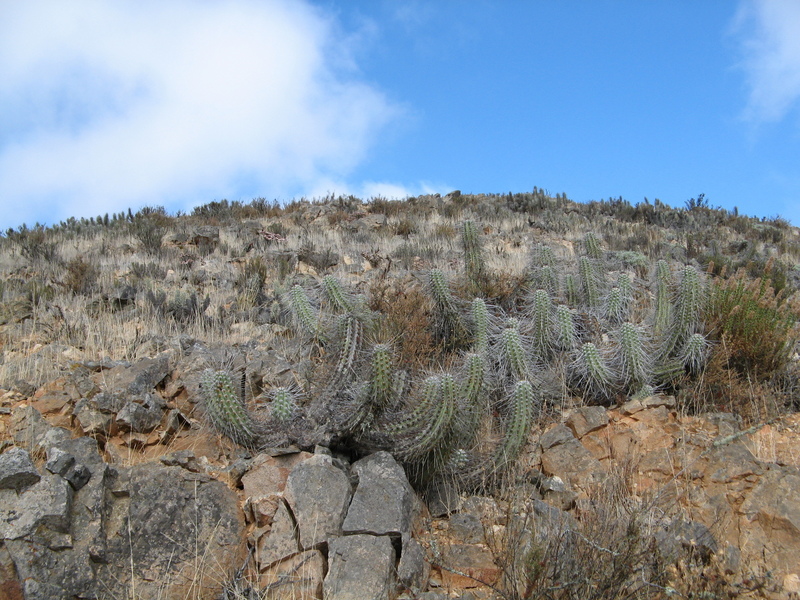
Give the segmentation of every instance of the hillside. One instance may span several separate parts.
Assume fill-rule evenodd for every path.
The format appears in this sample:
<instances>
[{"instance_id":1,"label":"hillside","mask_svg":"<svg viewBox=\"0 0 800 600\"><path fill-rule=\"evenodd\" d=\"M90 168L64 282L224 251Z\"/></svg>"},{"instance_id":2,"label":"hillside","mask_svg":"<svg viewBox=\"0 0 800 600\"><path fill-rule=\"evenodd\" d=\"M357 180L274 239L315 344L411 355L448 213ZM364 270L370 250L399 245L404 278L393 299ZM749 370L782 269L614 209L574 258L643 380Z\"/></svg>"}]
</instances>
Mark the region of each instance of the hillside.
<instances>
[{"instance_id":1,"label":"hillside","mask_svg":"<svg viewBox=\"0 0 800 600\"><path fill-rule=\"evenodd\" d=\"M7 231L0 239L0 446L0 510L5 524L0 556L0 587L21 598L76 597L79 589L92 589L90 597L189 598L347 598L348 574L338 561L359 538L386 546L388 571L373 598L686 598L784 597L800 591L800 469L800 369L797 352L800 231L781 219L759 220L708 206L701 196L681 208L616 200L581 204L536 189L524 194L426 196L397 201L335 197L287 204L212 202L186 215L170 215L160 208ZM304 468L331 479L331 491L345 472L345 534L305 538L304 507L295 490ZM404 523L379 534L373 525L347 529L372 468L404 490ZM209 490L202 501L157 496L174 482L177 489ZM178 524L152 523L151 506L178 515ZM217 522L182 522L203 504ZM53 510L29 513L31 501ZM295 580L299 563L312 574ZM158 528L170 530L173 548Z\"/></svg>"}]
</instances>

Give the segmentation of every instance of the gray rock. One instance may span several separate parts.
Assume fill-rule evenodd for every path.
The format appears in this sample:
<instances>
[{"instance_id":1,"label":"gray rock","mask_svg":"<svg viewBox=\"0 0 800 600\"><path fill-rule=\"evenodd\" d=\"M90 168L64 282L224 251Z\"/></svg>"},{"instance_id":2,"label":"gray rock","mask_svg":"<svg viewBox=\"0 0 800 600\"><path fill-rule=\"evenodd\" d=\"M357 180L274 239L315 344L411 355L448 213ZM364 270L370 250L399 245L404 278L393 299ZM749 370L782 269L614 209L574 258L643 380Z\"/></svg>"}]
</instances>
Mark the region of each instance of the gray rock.
<instances>
[{"instance_id":1,"label":"gray rock","mask_svg":"<svg viewBox=\"0 0 800 600\"><path fill-rule=\"evenodd\" d=\"M0 488L15 489L18 493L39 481L40 476L30 457L29 453L24 449L16 447L12 447L5 451L0 457Z\"/></svg>"},{"instance_id":2,"label":"gray rock","mask_svg":"<svg viewBox=\"0 0 800 600\"><path fill-rule=\"evenodd\" d=\"M351 485L348 477L343 471L332 464L332 458L323 454L317 454L294 467L287 480L285 497L298 525L300 543L303 550L311 549L330 538L341 534L343 523L351 495Z\"/></svg>"},{"instance_id":3,"label":"gray rock","mask_svg":"<svg viewBox=\"0 0 800 600\"><path fill-rule=\"evenodd\" d=\"M451 515L448 522L451 534L459 541L465 543L481 543L485 542L484 529L480 520L476 515L469 513L456 513Z\"/></svg>"},{"instance_id":4,"label":"gray rock","mask_svg":"<svg viewBox=\"0 0 800 600\"><path fill-rule=\"evenodd\" d=\"M115 367L107 371L104 376L105 388L108 392L133 396L139 396L152 391L155 386L167 377L170 371L169 358L163 354L157 357L144 359L129 367Z\"/></svg>"},{"instance_id":5,"label":"gray rock","mask_svg":"<svg viewBox=\"0 0 800 600\"><path fill-rule=\"evenodd\" d=\"M543 434L540 440L540 444L543 450L547 450L556 446L575 440L575 436L569 428L562 424L558 424Z\"/></svg>"},{"instance_id":6,"label":"gray rock","mask_svg":"<svg viewBox=\"0 0 800 600\"><path fill-rule=\"evenodd\" d=\"M574 411L566 421L566 425L574 432L575 436L579 438L588 433L604 427L608 424L608 416L605 408L598 406L581 407Z\"/></svg>"},{"instance_id":7,"label":"gray rock","mask_svg":"<svg viewBox=\"0 0 800 600\"><path fill-rule=\"evenodd\" d=\"M375 535L400 534L410 531L413 505L415 496L402 468L388 452L378 452L362 459L353 464L353 469L358 477L358 484L342 527L343 533L370 533Z\"/></svg>"},{"instance_id":8,"label":"gray rock","mask_svg":"<svg viewBox=\"0 0 800 600\"><path fill-rule=\"evenodd\" d=\"M0 501L0 534L7 540L13 540L29 535L41 525L57 532L68 533L70 528L70 512L72 504L73 490L64 479L56 475L46 475L14 499L4 495Z\"/></svg>"},{"instance_id":9,"label":"gray rock","mask_svg":"<svg viewBox=\"0 0 800 600\"><path fill-rule=\"evenodd\" d=\"M353 535L332 539L329 543L329 571L325 579L323 588L325 600L388 600L394 587L392 576L395 560L395 551L388 536Z\"/></svg>"},{"instance_id":10,"label":"gray rock","mask_svg":"<svg viewBox=\"0 0 800 600\"><path fill-rule=\"evenodd\" d=\"M123 597L135 587L139 599L198 597L211 599L219 597L222 584L243 562L244 519L236 494L225 485L204 475L191 473L179 467L166 467L146 463L121 471L120 484L109 483L114 489L105 524L107 547L102 564L97 565L98 586L109 597Z\"/></svg>"},{"instance_id":11,"label":"gray rock","mask_svg":"<svg viewBox=\"0 0 800 600\"><path fill-rule=\"evenodd\" d=\"M89 401L82 400L77 403L73 412L84 434L88 436L97 437L104 437L110 435L113 422L113 414L92 407Z\"/></svg>"},{"instance_id":12,"label":"gray rock","mask_svg":"<svg viewBox=\"0 0 800 600\"><path fill-rule=\"evenodd\" d=\"M427 587L428 580L430 572L430 566L425 559L425 554L423 548L416 540L412 539L408 536L403 539L401 556L397 566L397 576L400 586L413 592L418 593Z\"/></svg>"},{"instance_id":13,"label":"gray rock","mask_svg":"<svg viewBox=\"0 0 800 600\"><path fill-rule=\"evenodd\" d=\"M300 550L297 535L297 527L284 501L279 500L269 533L262 535L257 544L257 560L260 570L263 571L280 561L299 552Z\"/></svg>"},{"instance_id":14,"label":"gray rock","mask_svg":"<svg viewBox=\"0 0 800 600\"><path fill-rule=\"evenodd\" d=\"M85 465L78 463L73 455L57 447L52 447L48 452L48 459L45 465L45 469L54 474L59 475L68 481L75 491L79 490L88 482L91 477L91 471Z\"/></svg>"},{"instance_id":15,"label":"gray rock","mask_svg":"<svg viewBox=\"0 0 800 600\"><path fill-rule=\"evenodd\" d=\"M142 401L130 401L126 403L116 416L116 424L121 431L129 431L137 433L149 433L159 425L163 417L163 412L164 402L157 395L148 393L143 395Z\"/></svg>"}]
</instances>

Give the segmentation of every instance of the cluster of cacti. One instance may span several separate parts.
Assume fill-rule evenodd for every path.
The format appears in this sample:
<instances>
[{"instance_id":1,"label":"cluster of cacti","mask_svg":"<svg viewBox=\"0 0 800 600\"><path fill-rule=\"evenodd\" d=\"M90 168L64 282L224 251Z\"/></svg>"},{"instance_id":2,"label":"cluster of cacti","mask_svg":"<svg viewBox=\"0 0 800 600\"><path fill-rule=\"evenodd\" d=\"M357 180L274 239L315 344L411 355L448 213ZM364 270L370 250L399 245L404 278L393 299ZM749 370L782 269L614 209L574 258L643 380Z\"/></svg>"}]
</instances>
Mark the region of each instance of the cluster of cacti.
<instances>
[{"instance_id":1,"label":"cluster of cacti","mask_svg":"<svg viewBox=\"0 0 800 600\"><path fill-rule=\"evenodd\" d=\"M527 280L532 285L510 314L479 297L469 301L455 295L442 269L427 272L426 289L430 304L430 329L449 364L461 364L455 371L409 373L400 369L394 346L378 336L382 315L368 310L364 300L349 293L335 277L325 276L315 288L292 287L286 297L297 332L315 341L327 366L317 371L325 375L304 392L310 398L325 398L334 408L337 434L367 446L380 446L391 450L418 475L428 477L443 472L493 473L510 465L520 453L543 403L566 391L589 401L611 402L619 397L651 393L683 373L698 374L709 357L709 345L702 333L703 283L698 271L689 265L683 268L676 286L666 262L657 262L650 290L604 252L597 237L589 234L583 242L584 253L573 262L557 261L551 248L539 245L533 249ZM242 443L250 443L258 424L244 416L243 404L230 401L210 407L209 414L220 430ZM469 221L463 226L464 274L467 281L487 276L476 225ZM304 409L286 389L274 391L271 412L274 422L288 420ZM481 432L502 432L492 450L486 446Z\"/></svg>"}]
</instances>

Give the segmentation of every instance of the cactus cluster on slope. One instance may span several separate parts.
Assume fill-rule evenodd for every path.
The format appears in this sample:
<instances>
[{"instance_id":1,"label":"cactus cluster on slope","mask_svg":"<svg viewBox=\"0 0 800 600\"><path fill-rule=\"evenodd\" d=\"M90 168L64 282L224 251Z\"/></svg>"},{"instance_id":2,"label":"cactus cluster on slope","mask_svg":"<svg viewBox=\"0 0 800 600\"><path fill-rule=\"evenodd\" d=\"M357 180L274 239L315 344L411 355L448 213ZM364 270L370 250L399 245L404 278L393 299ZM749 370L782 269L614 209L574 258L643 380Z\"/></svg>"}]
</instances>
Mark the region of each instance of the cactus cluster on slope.
<instances>
[{"instance_id":1,"label":"cactus cluster on slope","mask_svg":"<svg viewBox=\"0 0 800 600\"><path fill-rule=\"evenodd\" d=\"M454 291L458 288L440 269L431 269L425 276L432 336L442 349L442 364L452 365L448 370L431 364L429 371L409 372L398 364L392 340L381 339L381 324L385 315L370 310L365 299L346 290L338 279L326 275L313 289L293 285L286 298L297 334L304 337L324 367L306 391L311 403L328 405L328 424L338 438L366 448L379 447L391 450L422 480L445 473L470 483L508 468L520 454L539 413L566 393L590 403L605 403L672 385L678 377L700 373L709 356L710 346L703 334L704 283L695 267L685 265L676 279L666 262L656 262L650 281L641 281L603 251L599 237L589 233L576 260L557 261L553 249L540 245L532 248L526 288L520 291L511 311L498 308L487 297L463 298ZM210 373L205 398L211 420L220 431L243 445L255 446L265 431L296 419L305 409L284 389L273 392L271 418L266 422L257 421L232 394L223 373ZM477 226L470 221L463 227L464 280L476 290L491 274L486 267Z\"/></svg>"}]
</instances>

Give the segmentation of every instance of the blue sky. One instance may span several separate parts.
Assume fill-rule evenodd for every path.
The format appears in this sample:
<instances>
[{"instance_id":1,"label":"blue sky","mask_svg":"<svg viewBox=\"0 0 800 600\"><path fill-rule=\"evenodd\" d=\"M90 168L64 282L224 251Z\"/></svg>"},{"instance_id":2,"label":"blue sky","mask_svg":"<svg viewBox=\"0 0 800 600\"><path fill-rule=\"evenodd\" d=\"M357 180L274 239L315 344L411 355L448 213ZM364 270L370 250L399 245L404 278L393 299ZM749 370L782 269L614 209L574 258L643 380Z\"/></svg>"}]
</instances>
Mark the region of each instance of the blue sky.
<instances>
[{"instance_id":1,"label":"blue sky","mask_svg":"<svg viewBox=\"0 0 800 600\"><path fill-rule=\"evenodd\" d=\"M0 229L162 204L172 213L223 198L247 202L256 197L281 200L337 194L395 197L431 192L525 192L536 186L582 201L621 197L635 203L646 197L677 206L703 192L710 203L761 217L783 216L800 225L800 3L795 0L688 1L356 0L28 0L0 0Z\"/></svg>"}]
</instances>

